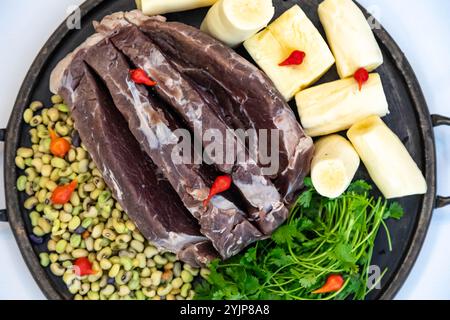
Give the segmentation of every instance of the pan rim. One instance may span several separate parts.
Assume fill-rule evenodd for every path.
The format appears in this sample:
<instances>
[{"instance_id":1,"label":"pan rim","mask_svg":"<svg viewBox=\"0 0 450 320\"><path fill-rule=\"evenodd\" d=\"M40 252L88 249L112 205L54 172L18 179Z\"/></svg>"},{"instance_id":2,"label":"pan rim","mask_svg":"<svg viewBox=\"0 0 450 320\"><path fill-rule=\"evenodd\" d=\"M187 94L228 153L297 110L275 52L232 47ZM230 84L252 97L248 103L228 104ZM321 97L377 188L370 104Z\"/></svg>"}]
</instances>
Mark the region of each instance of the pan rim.
<instances>
[{"instance_id":1,"label":"pan rim","mask_svg":"<svg viewBox=\"0 0 450 320\"><path fill-rule=\"evenodd\" d=\"M49 299L70 299L70 295L59 292L42 267L25 230L25 224L20 209L18 192L15 186L16 172L14 157L19 143L19 133L22 123L22 114L24 107L36 85L36 80L49 57L51 56L60 43L70 32L64 20L43 46L31 66L19 90L8 125L6 133L4 172L5 180L6 206L12 231L25 262L31 274L45 296ZM417 259L423 245L432 216L436 197L436 152L433 127L429 110L418 80L407 58L394 40L380 24L380 29L373 30L377 38L385 47L394 60L403 80L407 86L419 120L420 131L424 146L425 177L429 187L428 192L423 198L420 212L407 249L401 259L401 264L395 271L394 275L379 297L380 300L389 300L394 298L408 277ZM106 0L87 0L80 6L82 18ZM367 10L360 6L367 17Z\"/></svg>"}]
</instances>

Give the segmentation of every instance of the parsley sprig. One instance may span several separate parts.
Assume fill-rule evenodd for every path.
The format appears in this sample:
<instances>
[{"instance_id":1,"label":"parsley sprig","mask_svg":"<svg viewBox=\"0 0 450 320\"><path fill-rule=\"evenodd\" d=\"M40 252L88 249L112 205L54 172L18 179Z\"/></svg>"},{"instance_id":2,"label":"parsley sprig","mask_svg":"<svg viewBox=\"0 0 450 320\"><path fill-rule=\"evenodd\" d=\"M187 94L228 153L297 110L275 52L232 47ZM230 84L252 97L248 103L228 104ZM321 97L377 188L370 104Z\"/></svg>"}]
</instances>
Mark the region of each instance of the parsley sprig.
<instances>
[{"instance_id":1,"label":"parsley sprig","mask_svg":"<svg viewBox=\"0 0 450 320\"><path fill-rule=\"evenodd\" d=\"M306 179L305 184L306 189L293 205L288 221L275 232L270 240L260 241L243 253L224 262L217 260L210 264L211 273L207 281L199 282L196 287L197 299L263 299L325 300L336 299L364 299L370 290L367 285L368 269L371 260L374 243L380 227L384 227L388 234L389 248L391 243L387 227L384 220L391 218L400 219L403 215L403 210L398 203L389 204L386 200L369 196L371 186L362 180L354 182L345 194L338 198L330 200L319 195L312 186L311 179ZM345 284L339 292L320 295L310 293L322 286L329 274L342 274L345 279Z\"/></svg>"}]
</instances>

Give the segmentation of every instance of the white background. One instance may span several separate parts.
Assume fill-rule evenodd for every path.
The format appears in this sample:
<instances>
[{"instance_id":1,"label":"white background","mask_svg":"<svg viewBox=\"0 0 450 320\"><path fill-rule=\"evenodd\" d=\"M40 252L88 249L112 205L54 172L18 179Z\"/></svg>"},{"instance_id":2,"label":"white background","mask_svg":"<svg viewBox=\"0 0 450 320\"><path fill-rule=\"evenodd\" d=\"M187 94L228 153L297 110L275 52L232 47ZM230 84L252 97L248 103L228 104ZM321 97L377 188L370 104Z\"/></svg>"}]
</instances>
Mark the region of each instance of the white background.
<instances>
[{"instance_id":1,"label":"white background","mask_svg":"<svg viewBox=\"0 0 450 320\"><path fill-rule=\"evenodd\" d=\"M450 0L359 0L365 7L375 9L375 14L405 52L417 75L424 91L431 112L450 116ZM66 16L66 10L70 4L80 4L82 0L24 0L8 1L2 0L0 4L0 37L2 45L0 52L1 69L0 76L0 127L5 128L18 91L26 73L36 55L51 34ZM428 235L419 259L405 285L398 295L397 299L450 299L450 208L435 211ZM0 224L0 299L40 299L44 298L24 263L8 224ZM450 195L450 170L448 163L450 156L450 128L436 129L438 157L438 193ZM0 189L0 207L4 208L4 188L2 183ZM3 146L0 146L0 167L3 167ZM0 178L3 180L3 170Z\"/></svg>"}]
</instances>

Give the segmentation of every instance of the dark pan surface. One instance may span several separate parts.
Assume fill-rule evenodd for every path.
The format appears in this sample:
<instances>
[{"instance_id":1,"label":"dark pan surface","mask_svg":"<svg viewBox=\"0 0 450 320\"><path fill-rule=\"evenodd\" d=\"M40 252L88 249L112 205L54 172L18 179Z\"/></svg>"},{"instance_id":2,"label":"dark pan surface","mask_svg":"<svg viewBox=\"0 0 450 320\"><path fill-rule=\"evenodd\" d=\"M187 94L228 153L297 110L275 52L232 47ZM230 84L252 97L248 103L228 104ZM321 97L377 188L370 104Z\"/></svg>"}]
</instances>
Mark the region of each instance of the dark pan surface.
<instances>
[{"instance_id":1,"label":"dark pan surface","mask_svg":"<svg viewBox=\"0 0 450 320\"><path fill-rule=\"evenodd\" d=\"M400 137L425 175L430 189L426 196L416 196L404 198L399 201L404 208L406 213L402 221L388 221L394 247L393 251L389 252L384 231L380 232L374 252L373 264L388 270L382 281L380 290L375 290L369 295L368 299L391 299L400 288L413 265L422 245L434 206L435 196L435 156L434 141L430 116L419 85L409 64L401 51L385 30L381 28L375 31L386 61L384 65L377 70L381 75L391 112L385 119L388 124ZM21 120L21 116L26 106L33 100L49 101L51 96L48 86L49 76L56 63L94 32L91 22L100 19L106 15L118 11L135 9L134 0L117 0L113 1L89 0L82 7L83 17L80 30L67 30L65 22L52 36L36 59L19 93L7 131L6 162L5 169L8 216L23 255L36 280L49 299L67 299L71 297L61 280L55 277L48 271L40 267L36 253L44 250L45 246L32 246L28 239L27 235L31 230L27 213L22 206L25 196L18 193L15 187L16 178L20 173L14 164L15 149L20 145L29 145L28 128ZM318 0L288 1L274 0L277 11L277 16L297 2L323 34L317 14ZM182 22L199 27L207 9L200 9L191 11L166 15L168 19ZM338 79L335 67L319 82L325 82ZM358 176L365 179L369 179L365 169L360 169ZM241 46L237 52L250 59Z\"/></svg>"}]
</instances>

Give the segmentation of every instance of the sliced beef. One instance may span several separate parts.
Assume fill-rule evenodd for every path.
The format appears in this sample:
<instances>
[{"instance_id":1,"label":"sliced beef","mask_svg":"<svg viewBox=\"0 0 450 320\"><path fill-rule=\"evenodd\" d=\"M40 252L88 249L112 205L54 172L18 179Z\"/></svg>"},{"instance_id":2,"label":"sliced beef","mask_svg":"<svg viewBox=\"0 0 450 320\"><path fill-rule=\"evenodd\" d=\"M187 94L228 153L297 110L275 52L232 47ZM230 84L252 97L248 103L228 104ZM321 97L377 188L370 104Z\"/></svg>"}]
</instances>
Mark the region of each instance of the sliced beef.
<instances>
[{"instance_id":1,"label":"sliced beef","mask_svg":"<svg viewBox=\"0 0 450 320\"><path fill-rule=\"evenodd\" d=\"M268 77L257 68L232 50L199 30L181 23L173 22L164 23L147 17L137 10L125 14L126 19L136 25L152 39L162 50L166 55L180 63L184 70L188 70L192 76L192 69L201 70L202 77L208 76L210 82L220 86L229 93L228 98L223 95L219 97L225 105L234 104L233 110L242 116L249 120L250 128L259 129L279 129L281 137L280 142L280 168L274 180L277 187L288 202L292 200L293 195L301 188L304 178L310 169L310 164L313 152L313 140L307 136L296 119L294 114Z\"/></svg>"},{"instance_id":2,"label":"sliced beef","mask_svg":"<svg viewBox=\"0 0 450 320\"><path fill-rule=\"evenodd\" d=\"M254 241L260 239L264 236L247 220L244 213L233 203L228 201L226 206L216 206L214 201L207 207L203 207L203 201L208 197L209 189L205 181L208 179L208 172L203 169L203 165L196 165L174 162L173 151L178 145L178 138L174 131L180 128L176 121L167 111L164 105L157 99L148 94L144 86L138 85L129 79L129 71L131 67L127 62L125 58L108 40L104 40L89 49L84 59L95 71L105 83L117 108L123 115L127 121L131 132L156 165L161 169L164 175L172 185L187 208L199 222L202 233L208 237L223 258L227 258L237 253Z\"/></svg>"},{"instance_id":3,"label":"sliced beef","mask_svg":"<svg viewBox=\"0 0 450 320\"><path fill-rule=\"evenodd\" d=\"M139 144L133 137L125 120L115 107L109 96L98 85L88 70L84 68L83 73L73 72L81 76L77 85L72 87L70 96L66 96L67 90L62 90L63 96L70 104L76 128L94 161L101 171L106 182L113 192L115 197L133 220L146 238L160 247L176 253L194 250L195 254L183 255L183 260L195 266L201 265L214 258L214 253L206 242L206 238L199 232L199 227L197 222L186 209L169 183L157 175L157 168L140 148ZM78 68L83 64L78 63ZM191 245L196 248L190 249Z\"/></svg>"},{"instance_id":4,"label":"sliced beef","mask_svg":"<svg viewBox=\"0 0 450 320\"><path fill-rule=\"evenodd\" d=\"M277 190L270 180L263 176L256 162L249 158L244 145L240 148L236 147L241 142L213 110L220 110L220 105L206 103L202 96L172 65L156 45L134 26L120 28L108 39L138 67L143 69L157 82L156 93L168 103L175 108L194 132L202 136L206 130L218 130L223 138L230 134L233 140L231 150L241 150L244 154L240 156L247 160L241 164L232 160L231 165L216 164L218 168L225 172L229 171L229 167L233 168L232 175L234 183L247 201L248 205L246 209L250 218L264 234L269 235L287 219L288 212ZM204 147L208 149L208 145L203 139Z\"/></svg>"}]
</instances>

